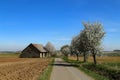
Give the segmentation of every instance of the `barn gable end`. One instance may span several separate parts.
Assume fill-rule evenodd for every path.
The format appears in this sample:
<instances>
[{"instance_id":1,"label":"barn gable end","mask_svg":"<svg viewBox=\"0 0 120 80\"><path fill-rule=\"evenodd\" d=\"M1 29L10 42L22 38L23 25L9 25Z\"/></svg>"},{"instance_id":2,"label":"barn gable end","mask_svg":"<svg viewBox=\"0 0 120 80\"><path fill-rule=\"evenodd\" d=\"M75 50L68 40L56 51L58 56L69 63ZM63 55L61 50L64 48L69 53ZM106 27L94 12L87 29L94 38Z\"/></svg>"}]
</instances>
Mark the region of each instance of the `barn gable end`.
<instances>
[{"instance_id":1,"label":"barn gable end","mask_svg":"<svg viewBox=\"0 0 120 80\"><path fill-rule=\"evenodd\" d=\"M47 52L41 44L31 44L27 46L22 52L20 56L20 58L40 58L40 54L42 54L42 58L44 54L45 57L47 54Z\"/></svg>"}]
</instances>

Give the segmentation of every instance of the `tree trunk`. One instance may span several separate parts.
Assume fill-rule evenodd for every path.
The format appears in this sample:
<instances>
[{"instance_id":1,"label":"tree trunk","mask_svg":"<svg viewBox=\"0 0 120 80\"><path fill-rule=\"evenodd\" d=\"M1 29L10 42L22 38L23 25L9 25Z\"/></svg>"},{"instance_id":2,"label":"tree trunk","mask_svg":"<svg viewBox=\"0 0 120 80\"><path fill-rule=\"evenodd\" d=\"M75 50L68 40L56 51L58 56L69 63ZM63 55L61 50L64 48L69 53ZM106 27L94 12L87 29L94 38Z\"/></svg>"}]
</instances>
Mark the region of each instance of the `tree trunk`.
<instances>
[{"instance_id":1,"label":"tree trunk","mask_svg":"<svg viewBox=\"0 0 120 80\"><path fill-rule=\"evenodd\" d=\"M97 64L96 57L95 53L94 55L93 53L93 58L95 66Z\"/></svg>"},{"instance_id":2,"label":"tree trunk","mask_svg":"<svg viewBox=\"0 0 120 80\"><path fill-rule=\"evenodd\" d=\"M80 55L76 54L77 58L77 61L79 61L79 56Z\"/></svg>"},{"instance_id":3,"label":"tree trunk","mask_svg":"<svg viewBox=\"0 0 120 80\"><path fill-rule=\"evenodd\" d=\"M86 62L86 53L84 53L84 62Z\"/></svg>"}]
</instances>

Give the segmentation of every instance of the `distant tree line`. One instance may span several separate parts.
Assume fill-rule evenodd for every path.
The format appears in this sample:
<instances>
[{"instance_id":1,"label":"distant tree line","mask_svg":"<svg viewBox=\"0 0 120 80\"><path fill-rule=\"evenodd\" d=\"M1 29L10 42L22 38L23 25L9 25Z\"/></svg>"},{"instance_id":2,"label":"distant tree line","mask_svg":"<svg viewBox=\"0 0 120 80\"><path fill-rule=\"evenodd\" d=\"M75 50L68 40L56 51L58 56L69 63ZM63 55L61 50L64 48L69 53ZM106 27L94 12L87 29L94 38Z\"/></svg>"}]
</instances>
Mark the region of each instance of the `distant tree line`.
<instances>
[{"instance_id":1,"label":"distant tree line","mask_svg":"<svg viewBox=\"0 0 120 80\"><path fill-rule=\"evenodd\" d=\"M114 50L114 52L120 52L120 50Z\"/></svg>"}]
</instances>

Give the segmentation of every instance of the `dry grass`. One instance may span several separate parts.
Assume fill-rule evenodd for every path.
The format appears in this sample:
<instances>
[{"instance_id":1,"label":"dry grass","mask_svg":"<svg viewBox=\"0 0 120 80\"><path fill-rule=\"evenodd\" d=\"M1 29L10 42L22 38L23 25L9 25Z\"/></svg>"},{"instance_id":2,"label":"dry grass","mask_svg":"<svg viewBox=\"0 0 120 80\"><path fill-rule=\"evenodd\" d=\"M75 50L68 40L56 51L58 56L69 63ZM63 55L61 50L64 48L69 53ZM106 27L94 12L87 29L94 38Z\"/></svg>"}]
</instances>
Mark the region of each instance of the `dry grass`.
<instances>
[{"instance_id":1,"label":"dry grass","mask_svg":"<svg viewBox=\"0 0 120 80\"><path fill-rule=\"evenodd\" d=\"M27 59L13 58L0 58L0 80L36 80L39 76L44 70L48 65L50 63L50 59L40 59L38 58L39 59L34 59L30 58L32 59Z\"/></svg>"},{"instance_id":2,"label":"dry grass","mask_svg":"<svg viewBox=\"0 0 120 80\"><path fill-rule=\"evenodd\" d=\"M98 63L109 62L120 62L120 57L97 57L97 61ZM91 57L89 57L88 60L88 62L93 62L93 58ZM76 60L76 57L69 57L69 59ZM83 61L83 57L79 57L80 61Z\"/></svg>"}]
</instances>

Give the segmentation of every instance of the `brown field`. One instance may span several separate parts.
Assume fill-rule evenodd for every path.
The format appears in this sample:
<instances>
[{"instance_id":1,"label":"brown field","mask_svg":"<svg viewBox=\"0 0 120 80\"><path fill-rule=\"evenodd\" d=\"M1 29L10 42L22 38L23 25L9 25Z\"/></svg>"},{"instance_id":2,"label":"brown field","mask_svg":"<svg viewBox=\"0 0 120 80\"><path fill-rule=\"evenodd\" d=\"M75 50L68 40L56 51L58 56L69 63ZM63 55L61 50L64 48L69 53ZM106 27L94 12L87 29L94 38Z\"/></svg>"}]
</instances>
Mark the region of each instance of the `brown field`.
<instances>
[{"instance_id":1,"label":"brown field","mask_svg":"<svg viewBox=\"0 0 120 80\"><path fill-rule=\"evenodd\" d=\"M37 79L44 70L48 65L49 64L51 60L49 59L38 59L40 58L34 59L32 58L28 59L22 58L24 59L16 58L0 58L0 80L37 80Z\"/></svg>"},{"instance_id":2,"label":"brown field","mask_svg":"<svg viewBox=\"0 0 120 80\"><path fill-rule=\"evenodd\" d=\"M0 58L18 58L20 54L21 53L0 53Z\"/></svg>"},{"instance_id":3,"label":"brown field","mask_svg":"<svg viewBox=\"0 0 120 80\"><path fill-rule=\"evenodd\" d=\"M98 63L109 62L120 62L120 57L96 57ZM93 58L91 57L89 57L88 60L88 62L93 62ZM76 60L76 57L69 57L69 59ZM79 60L82 61L83 61L83 57L79 57Z\"/></svg>"}]
</instances>

